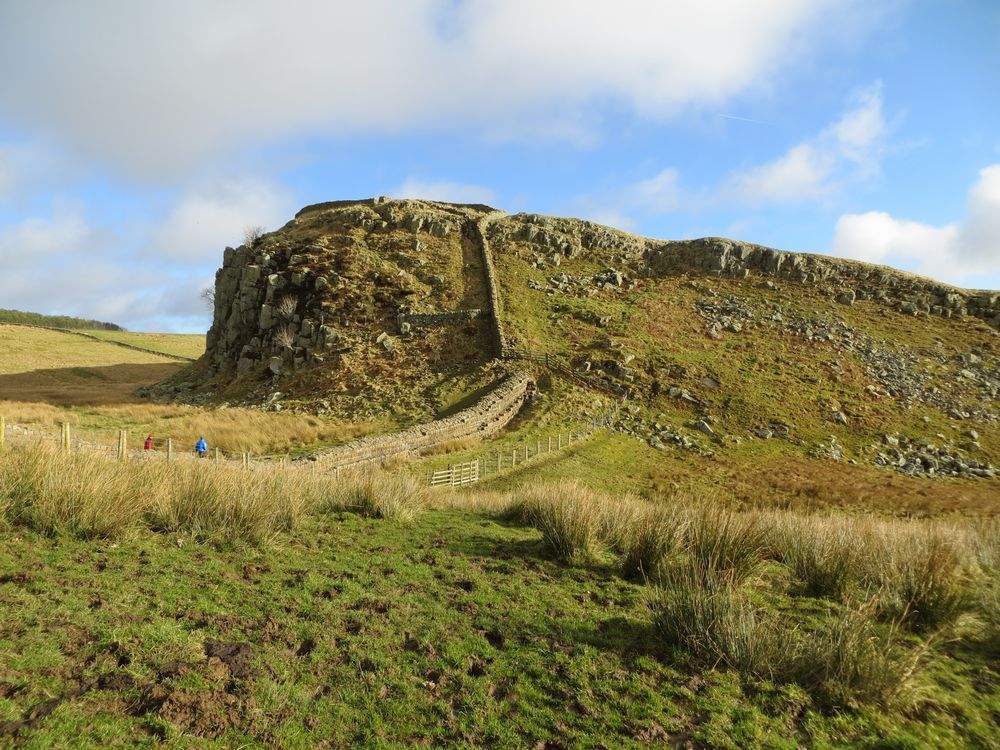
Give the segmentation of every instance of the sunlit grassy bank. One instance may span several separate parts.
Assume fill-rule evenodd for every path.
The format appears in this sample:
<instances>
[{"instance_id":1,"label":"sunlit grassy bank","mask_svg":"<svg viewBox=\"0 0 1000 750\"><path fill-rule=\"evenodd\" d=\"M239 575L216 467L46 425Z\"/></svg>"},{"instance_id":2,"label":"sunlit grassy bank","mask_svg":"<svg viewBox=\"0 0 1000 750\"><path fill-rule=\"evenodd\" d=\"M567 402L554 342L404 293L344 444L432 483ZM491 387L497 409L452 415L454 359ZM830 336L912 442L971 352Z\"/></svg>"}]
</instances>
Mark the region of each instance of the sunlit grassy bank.
<instances>
[{"instance_id":1,"label":"sunlit grassy bank","mask_svg":"<svg viewBox=\"0 0 1000 750\"><path fill-rule=\"evenodd\" d=\"M986 747L996 735L998 536L995 524L971 520L879 520L828 512L734 511L694 495L656 503L596 492L574 482L540 483L495 493L429 492L413 479L375 474L337 480L308 470L142 462L122 464L77 456L8 450L0 461L0 604L20 614L0 628L0 734L38 745L58 744L73 735L81 744L365 745L401 744L525 746L538 744L632 746L673 743L732 747L825 745Z\"/></svg>"}]
</instances>

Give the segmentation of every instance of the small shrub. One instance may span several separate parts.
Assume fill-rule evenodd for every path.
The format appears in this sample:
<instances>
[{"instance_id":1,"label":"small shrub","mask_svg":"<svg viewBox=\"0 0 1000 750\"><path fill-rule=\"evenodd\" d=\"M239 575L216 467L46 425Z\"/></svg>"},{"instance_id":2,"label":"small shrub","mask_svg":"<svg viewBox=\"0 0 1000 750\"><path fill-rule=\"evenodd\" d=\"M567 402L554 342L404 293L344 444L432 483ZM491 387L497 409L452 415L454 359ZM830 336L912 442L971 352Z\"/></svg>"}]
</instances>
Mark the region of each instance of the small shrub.
<instances>
[{"instance_id":1,"label":"small shrub","mask_svg":"<svg viewBox=\"0 0 1000 750\"><path fill-rule=\"evenodd\" d=\"M350 477L336 488L326 504L327 508L335 507L349 509L373 517L405 522L412 521L423 510L427 503L427 488L420 480L413 476L402 474L386 474L378 472L369 472L356 477Z\"/></svg>"},{"instance_id":2,"label":"small shrub","mask_svg":"<svg viewBox=\"0 0 1000 750\"><path fill-rule=\"evenodd\" d=\"M859 526L839 519L823 518L819 519L788 519L781 523L774 536L779 559L788 565L800 592L806 596L840 598L863 576L861 556L867 551L871 551Z\"/></svg>"},{"instance_id":3,"label":"small shrub","mask_svg":"<svg viewBox=\"0 0 1000 750\"><path fill-rule=\"evenodd\" d=\"M686 517L674 506L648 507L628 519L623 532L618 535L616 548L622 555L621 566L622 574L627 577L656 577L664 564L673 557L681 553L687 522Z\"/></svg>"},{"instance_id":4,"label":"small shrub","mask_svg":"<svg viewBox=\"0 0 1000 750\"><path fill-rule=\"evenodd\" d=\"M546 545L560 561L572 563L590 560L600 548L602 537L602 517L600 495L573 480L530 487L513 494L506 515L519 522L530 524L539 530Z\"/></svg>"}]
</instances>

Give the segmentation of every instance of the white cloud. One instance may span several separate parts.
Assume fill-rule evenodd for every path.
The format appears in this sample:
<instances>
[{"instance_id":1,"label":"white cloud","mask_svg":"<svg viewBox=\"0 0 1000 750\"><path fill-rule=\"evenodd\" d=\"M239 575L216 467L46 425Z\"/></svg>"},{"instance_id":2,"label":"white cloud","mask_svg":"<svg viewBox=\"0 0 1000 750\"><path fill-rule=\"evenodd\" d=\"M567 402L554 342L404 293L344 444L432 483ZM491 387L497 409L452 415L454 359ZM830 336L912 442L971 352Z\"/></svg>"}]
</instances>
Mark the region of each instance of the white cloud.
<instances>
[{"instance_id":1,"label":"white cloud","mask_svg":"<svg viewBox=\"0 0 1000 750\"><path fill-rule=\"evenodd\" d=\"M156 253L173 260L184 262L214 262L220 258L222 249L227 245L240 244L245 227L259 225L271 229L284 224L291 216L291 197L284 189L263 180L247 178L241 179L217 180L199 185L188 191L171 211L156 234L153 249Z\"/></svg>"},{"instance_id":2,"label":"white cloud","mask_svg":"<svg viewBox=\"0 0 1000 750\"><path fill-rule=\"evenodd\" d=\"M978 180L969 191L965 216L959 222L938 226L893 217L889 213L875 211L841 216L836 225L832 253L837 256L897 266L957 284L972 286L996 285L1000 280L1000 164L994 164L980 171Z\"/></svg>"},{"instance_id":3,"label":"white cloud","mask_svg":"<svg viewBox=\"0 0 1000 750\"><path fill-rule=\"evenodd\" d=\"M488 188L481 186L448 181L426 181L413 178L409 178L395 188L389 191L389 195L400 198L418 198L445 202L487 204L492 205L496 199L494 192Z\"/></svg>"},{"instance_id":4,"label":"white cloud","mask_svg":"<svg viewBox=\"0 0 1000 750\"><path fill-rule=\"evenodd\" d=\"M44 263L59 255L96 251L98 243L107 236L89 225L78 208L58 202L50 218L31 217L0 229L0 264L8 273L12 269Z\"/></svg>"},{"instance_id":5,"label":"white cloud","mask_svg":"<svg viewBox=\"0 0 1000 750\"><path fill-rule=\"evenodd\" d=\"M49 133L79 149L139 174L176 173L225 148L309 132L335 134L391 132L416 126L451 128L471 125L493 133L517 132L521 123L530 122L529 132L564 132L573 140L587 139L589 129L580 123L580 113L610 101L651 117L666 117L685 107L713 105L767 82L806 54L818 55L838 26L856 32L855 0L674 0L547 0L409 0L271 2L252 0L238 4L202 0L77 2L55 0L43 3L2 3L0 16L0 113L17 127Z\"/></svg>"},{"instance_id":6,"label":"white cloud","mask_svg":"<svg viewBox=\"0 0 1000 750\"><path fill-rule=\"evenodd\" d=\"M696 209L726 203L755 205L797 202L825 198L847 184L870 177L879 171L888 130L883 113L883 103L880 82L853 93L848 111L816 135L792 146L777 159L727 176L720 184L709 188L684 189L678 169L669 166L650 178L637 181L604 198L603 202L613 207L613 211L630 224L627 214L633 212L660 214L685 208Z\"/></svg>"},{"instance_id":7,"label":"white cloud","mask_svg":"<svg viewBox=\"0 0 1000 750\"><path fill-rule=\"evenodd\" d=\"M667 168L650 178L637 182L626 191L625 202L630 206L641 209L656 212L666 212L674 210L678 207L681 197L681 190L679 184L680 174L675 168Z\"/></svg>"},{"instance_id":8,"label":"white cloud","mask_svg":"<svg viewBox=\"0 0 1000 750\"><path fill-rule=\"evenodd\" d=\"M720 188L720 197L754 205L812 200L828 195L848 183L869 177L878 172L885 149L885 142L888 130L883 113L881 84L877 83L854 94L852 107L837 121L826 127L816 136L793 146L783 155L771 162L731 174Z\"/></svg>"},{"instance_id":9,"label":"white cloud","mask_svg":"<svg viewBox=\"0 0 1000 750\"><path fill-rule=\"evenodd\" d=\"M610 209L604 210L599 208L595 208L585 212L585 218L602 225L628 231L633 231L636 225L634 219L627 215L615 209Z\"/></svg>"}]
</instances>

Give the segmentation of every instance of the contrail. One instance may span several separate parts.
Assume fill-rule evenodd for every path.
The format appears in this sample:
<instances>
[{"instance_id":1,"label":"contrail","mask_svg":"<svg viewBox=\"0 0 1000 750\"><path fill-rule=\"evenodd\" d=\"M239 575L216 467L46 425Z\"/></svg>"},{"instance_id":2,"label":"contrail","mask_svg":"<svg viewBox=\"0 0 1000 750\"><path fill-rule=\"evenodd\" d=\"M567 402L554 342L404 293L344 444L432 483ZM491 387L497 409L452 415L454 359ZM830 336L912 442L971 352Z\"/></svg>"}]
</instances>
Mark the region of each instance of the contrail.
<instances>
[{"instance_id":1,"label":"contrail","mask_svg":"<svg viewBox=\"0 0 1000 750\"><path fill-rule=\"evenodd\" d=\"M774 123L767 122L749 118L724 114L720 113L718 116L723 118L728 119L764 125L770 125Z\"/></svg>"}]
</instances>

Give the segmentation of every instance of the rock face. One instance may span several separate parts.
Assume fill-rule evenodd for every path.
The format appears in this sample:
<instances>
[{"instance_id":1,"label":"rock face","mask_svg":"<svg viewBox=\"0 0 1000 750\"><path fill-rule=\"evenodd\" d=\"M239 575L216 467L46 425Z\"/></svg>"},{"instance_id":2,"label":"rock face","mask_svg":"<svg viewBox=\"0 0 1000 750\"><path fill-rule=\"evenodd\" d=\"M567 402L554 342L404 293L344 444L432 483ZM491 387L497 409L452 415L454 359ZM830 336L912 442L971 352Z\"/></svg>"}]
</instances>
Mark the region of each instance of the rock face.
<instances>
[{"instance_id":1,"label":"rock face","mask_svg":"<svg viewBox=\"0 0 1000 750\"><path fill-rule=\"evenodd\" d=\"M751 273L806 283L819 283L839 289L834 298L842 304L851 305L857 300L874 300L906 314L928 314L946 317L973 315L1000 329L1000 292L965 290L886 267L802 253L787 252L718 237L686 241L650 242L646 254L647 267L654 273L666 274L692 271L744 279Z\"/></svg>"},{"instance_id":2,"label":"rock face","mask_svg":"<svg viewBox=\"0 0 1000 750\"><path fill-rule=\"evenodd\" d=\"M565 219L529 214L518 214L493 222L487 236L496 252L517 252L536 268L556 268L567 258L580 257L621 268L624 273L658 276L688 273L743 278L753 275L829 287L832 298L844 305L852 305L858 300L872 300L909 315L929 314L946 317L972 315L1000 329L1000 292L966 290L883 266L811 254L782 251L750 243L716 237L677 241L652 240L582 220ZM609 282L609 277L575 278L564 273L550 277L548 289L552 291L572 291L581 285L592 287Z\"/></svg>"},{"instance_id":3,"label":"rock face","mask_svg":"<svg viewBox=\"0 0 1000 750\"><path fill-rule=\"evenodd\" d=\"M280 376L312 365L333 364L341 353L365 347L389 358L397 352L399 342L384 332L389 331L407 334L419 326L472 323L480 317L480 309L463 309L455 287L463 273L463 246L486 207L376 199L367 201L347 201L306 207L288 225L245 246L225 249L222 268L216 273L214 319L207 337L206 363L212 376ZM485 281L470 271L461 283L485 287Z\"/></svg>"},{"instance_id":4,"label":"rock face","mask_svg":"<svg viewBox=\"0 0 1000 750\"><path fill-rule=\"evenodd\" d=\"M538 267L556 270L542 288L550 294L589 294L600 290L626 293L641 277L687 273L743 278L751 274L823 286L840 305L870 299L909 315L976 316L1000 328L1000 293L967 291L880 266L779 250L720 238L679 241L650 240L585 221L524 214L509 216L488 207L378 198L372 200L325 203L303 209L285 227L238 248L227 248L216 278L214 317L203 362L211 376L274 378L315 365L334 366L344 353L364 349L372 358L405 356L408 340L438 328L479 326L492 344L482 346L484 357L509 354L499 287L493 256L516 254ZM699 311L710 323L708 334L714 339L748 324L747 311L724 300L707 302ZM583 257L603 268L586 277L557 272L562 259Z\"/></svg>"}]
</instances>

